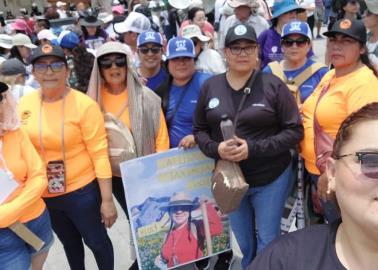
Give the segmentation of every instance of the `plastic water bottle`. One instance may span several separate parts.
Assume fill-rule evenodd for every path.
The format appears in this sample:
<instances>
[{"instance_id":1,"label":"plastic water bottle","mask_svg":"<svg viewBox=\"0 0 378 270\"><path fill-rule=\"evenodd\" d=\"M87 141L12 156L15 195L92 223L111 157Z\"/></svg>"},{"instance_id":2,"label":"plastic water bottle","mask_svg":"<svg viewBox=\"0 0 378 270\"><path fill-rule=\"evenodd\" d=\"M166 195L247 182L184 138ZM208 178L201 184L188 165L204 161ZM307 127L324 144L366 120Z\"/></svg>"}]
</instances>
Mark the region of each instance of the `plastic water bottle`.
<instances>
[{"instance_id":1,"label":"plastic water bottle","mask_svg":"<svg viewBox=\"0 0 378 270\"><path fill-rule=\"evenodd\" d=\"M221 116L222 122L221 120L220 126L224 141L232 138L235 134L234 126L232 121L229 118L227 114L225 114Z\"/></svg>"}]
</instances>

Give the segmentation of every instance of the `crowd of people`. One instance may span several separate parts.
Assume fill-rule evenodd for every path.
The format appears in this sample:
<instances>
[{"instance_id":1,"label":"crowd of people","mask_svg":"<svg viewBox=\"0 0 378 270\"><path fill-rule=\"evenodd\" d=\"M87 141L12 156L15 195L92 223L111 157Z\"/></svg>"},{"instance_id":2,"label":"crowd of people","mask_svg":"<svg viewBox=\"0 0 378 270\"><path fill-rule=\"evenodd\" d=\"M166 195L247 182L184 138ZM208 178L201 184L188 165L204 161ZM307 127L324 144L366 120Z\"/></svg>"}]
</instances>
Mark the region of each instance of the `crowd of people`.
<instances>
[{"instance_id":1,"label":"crowd of people","mask_svg":"<svg viewBox=\"0 0 378 270\"><path fill-rule=\"evenodd\" d=\"M114 248L107 231L118 220L114 197L129 220L125 192L118 165L125 156L136 158L178 147L188 149L197 146L207 157L238 163L249 187L237 209L227 215L242 254L241 267L250 270L311 269L374 270L378 262L378 207L378 147L376 137L378 128L378 0L217 0L211 12L202 1L167 1L122 1L114 0L111 13L79 3L75 6L62 1L46 7L42 14L34 3L30 17L24 9L19 16L9 21L0 18L0 188L11 180L18 185L0 204L0 269L42 269L56 235L62 243L70 269L85 270L84 244L92 250L99 270L114 270ZM203 257L204 242L198 238L198 224L191 219L191 212L200 205L182 191L173 194L166 208L172 223L154 265L162 269ZM305 186L310 193L305 198L307 228L280 237L285 203L297 182L298 160L304 163ZM15 222L21 222L45 243L38 252L10 229ZM235 256L231 250L219 254L213 268L217 270L231 269ZM214 225L212 234L219 234L223 225L216 205L205 203ZM226 116L234 122L234 137L224 141L219 123ZM320 59L312 48L314 39L326 39L325 59ZM186 247L176 254L170 247L177 244L174 240L183 230L186 236L179 244ZM197 270L210 269L210 259L204 258L192 264ZM130 252L130 270L139 269L135 254ZM112 128L124 141L110 135L108 123L115 123ZM73 24L63 25L58 20L70 18ZM129 251L135 251L131 241Z\"/></svg>"}]
</instances>

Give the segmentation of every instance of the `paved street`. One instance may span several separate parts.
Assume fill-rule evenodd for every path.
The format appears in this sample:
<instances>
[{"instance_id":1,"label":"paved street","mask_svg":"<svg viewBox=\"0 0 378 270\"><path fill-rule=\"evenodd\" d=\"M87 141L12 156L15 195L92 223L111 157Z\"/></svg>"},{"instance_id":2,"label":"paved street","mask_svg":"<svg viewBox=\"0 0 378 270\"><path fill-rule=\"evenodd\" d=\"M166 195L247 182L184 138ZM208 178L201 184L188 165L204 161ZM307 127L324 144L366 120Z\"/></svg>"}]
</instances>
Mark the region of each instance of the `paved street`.
<instances>
[{"instance_id":1,"label":"paved street","mask_svg":"<svg viewBox=\"0 0 378 270\"><path fill-rule=\"evenodd\" d=\"M125 215L118 205L118 211L119 217L115 225L109 231L110 236L113 244L115 256L115 270L126 270L132 263L129 258L130 253L129 248L128 227ZM56 238L45 265L44 270L69 270L69 268L62 245L57 238ZM316 54L316 61L324 63L325 48L326 44L325 39L313 40L315 56ZM90 250L86 248L86 265L88 270L96 270L97 268L94 258ZM237 270L241 269L240 264L240 252L235 241L233 241L234 252L237 256L236 260L233 264L232 270ZM194 269L193 264L180 269ZM211 261L213 266L215 259Z\"/></svg>"}]
</instances>

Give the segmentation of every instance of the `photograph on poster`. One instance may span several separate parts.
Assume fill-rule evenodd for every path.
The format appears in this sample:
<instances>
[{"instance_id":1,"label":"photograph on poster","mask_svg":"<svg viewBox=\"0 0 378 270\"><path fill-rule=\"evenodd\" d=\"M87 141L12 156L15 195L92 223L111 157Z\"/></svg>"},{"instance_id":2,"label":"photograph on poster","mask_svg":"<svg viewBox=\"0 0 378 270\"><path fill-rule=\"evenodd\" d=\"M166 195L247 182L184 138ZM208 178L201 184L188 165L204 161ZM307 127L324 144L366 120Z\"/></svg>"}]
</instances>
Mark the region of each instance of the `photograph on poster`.
<instances>
[{"instance_id":1,"label":"photograph on poster","mask_svg":"<svg viewBox=\"0 0 378 270\"><path fill-rule=\"evenodd\" d=\"M122 163L121 170L130 219L132 232L138 260L139 268L143 270L158 269L168 269L183 265L230 249L230 231L227 217L221 214L215 202L211 192L210 183L211 174L214 168L214 161L204 156L199 149L195 148L190 150L175 149Z\"/></svg>"}]
</instances>

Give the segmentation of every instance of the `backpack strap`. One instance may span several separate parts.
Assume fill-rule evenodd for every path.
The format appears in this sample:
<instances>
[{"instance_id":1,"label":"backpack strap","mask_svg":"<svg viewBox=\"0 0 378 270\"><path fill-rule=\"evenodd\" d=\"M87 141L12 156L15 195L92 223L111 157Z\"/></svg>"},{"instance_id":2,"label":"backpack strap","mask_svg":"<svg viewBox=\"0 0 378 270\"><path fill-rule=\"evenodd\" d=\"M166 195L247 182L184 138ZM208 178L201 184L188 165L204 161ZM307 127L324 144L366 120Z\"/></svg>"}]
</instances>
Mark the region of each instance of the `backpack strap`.
<instances>
[{"instance_id":1,"label":"backpack strap","mask_svg":"<svg viewBox=\"0 0 378 270\"><path fill-rule=\"evenodd\" d=\"M283 69L278 61L273 61L275 62L270 62L268 65L272 71L273 74L281 79L282 81L286 83L287 79L284 73Z\"/></svg>"},{"instance_id":2,"label":"backpack strap","mask_svg":"<svg viewBox=\"0 0 378 270\"><path fill-rule=\"evenodd\" d=\"M299 75L292 79L290 84L294 84L299 87L314 74L322 68L325 67L323 64L317 63L316 62L314 63L308 67L302 72Z\"/></svg>"}]
</instances>

